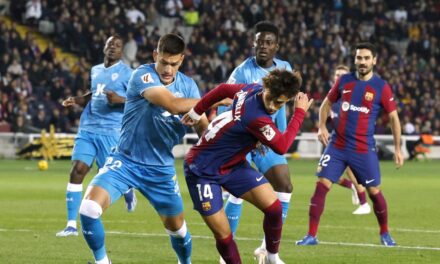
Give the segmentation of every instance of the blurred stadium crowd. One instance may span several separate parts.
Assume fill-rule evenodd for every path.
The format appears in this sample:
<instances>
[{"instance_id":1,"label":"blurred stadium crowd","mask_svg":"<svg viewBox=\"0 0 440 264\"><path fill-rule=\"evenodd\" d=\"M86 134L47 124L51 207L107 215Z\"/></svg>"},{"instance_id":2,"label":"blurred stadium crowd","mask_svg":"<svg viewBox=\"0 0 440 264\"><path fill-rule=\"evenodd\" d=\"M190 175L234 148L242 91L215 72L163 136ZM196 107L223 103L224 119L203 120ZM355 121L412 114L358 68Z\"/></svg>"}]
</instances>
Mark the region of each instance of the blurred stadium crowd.
<instances>
[{"instance_id":1,"label":"blurred stadium crowd","mask_svg":"<svg viewBox=\"0 0 440 264\"><path fill-rule=\"evenodd\" d=\"M349 0L306 1L292 0L226 0L222 1L206 0L136 0L126 1L104 0L91 1L81 0L30 0L9 2L9 15L14 21L25 24L32 29L23 39L19 36L14 23L10 26L0 20L0 124L3 130L18 132L38 132L54 123L58 132L76 132L82 107L63 108L60 103L62 99L72 95L83 95L88 89L89 71L91 66L103 62L102 48L106 39L110 34L119 34L125 38L124 61L134 67L140 64L152 62L152 52L157 43L163 21L172 22L171 31L185 35L188 46L185 62L180 71L196 79L202 94L211 89L218 83L226 81L233 69L252 53L253 25L260 20L271 20L281 28L279 57L289 61L294 68L302 72L304 79L303 89L310 94L317 102L302 126L302 132L316 131L319 105L331 86L331 76L336 65L343 64L353 67L353 46L359 41L371 41L379 47L378 62L375 70L392 86L398 102L404 133L414 135L426 130L435 135L440 135L440 2L432 0L409 1ZM57 59L54 46L75 54L80 61L70 68L67 61ZM32 31L39 31L51 40L46 50L39 50ZM388 121L385 116L377 122L376 134L389 134Z\"/></svg>"}]
</instances>

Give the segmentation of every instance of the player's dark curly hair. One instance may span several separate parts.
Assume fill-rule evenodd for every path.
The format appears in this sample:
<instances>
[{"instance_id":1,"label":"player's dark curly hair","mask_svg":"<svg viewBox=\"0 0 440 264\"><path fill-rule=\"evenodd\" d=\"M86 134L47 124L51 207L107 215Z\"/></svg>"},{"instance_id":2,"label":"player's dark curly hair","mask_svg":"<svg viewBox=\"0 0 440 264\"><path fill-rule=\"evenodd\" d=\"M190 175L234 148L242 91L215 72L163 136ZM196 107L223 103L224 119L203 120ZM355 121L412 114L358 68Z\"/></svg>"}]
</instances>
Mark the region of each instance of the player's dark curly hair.
<instances>
[{"instance_id":1,"label":"player's dark curly hair","mask_svg":"<svg viewBox=\"0 0 440 264\"><path fill-rule=\"evenodd\" d=\"M262 21L255 24L254 28L255 34L262 32L270 32L276 35L277 40L279 35L279 30L277 26L271 22L269 21Z\"/></svg>"},{"instance_id":2,"label":"player's dark curly hair","mask_svg":"<svg viewBox=\"0 0 440 264\"><path fill-rule=\"evenodd\" d=\"M184 41L182 37L178 35L173 33L169 33L162 36L159 40L157 50L160 53L167 53L172 55L183 54L186 46Z\"/></svg>"},{"instance_id":3,"label":"player's dark curly hair","mask_svg":"<svg viewBox=\"0 0 440 264\"><path fill-rule=\"evenodd\" d=\"M291 72L286 70L279 69L275 69L263 78L263 86L270 90L271 97L276 98L284 95L289 98L294 97L300 90L302 83L302 79L301 75L299 71L295 71Z\"/></svg>"},{"instance_id":4,"label":"player's dark curly hair","mask_svg":"<svg viewBox=\"0 0 440 264\"><path fill-rule=\"evenodd\" d=\"M363 43L358 43L355 48L355 50L362 49L366 49L370 50L374 58L375 56L376 58L377 53L377 49L375 45L369 42L361 42Z\"/></svg>"}]
</instances>

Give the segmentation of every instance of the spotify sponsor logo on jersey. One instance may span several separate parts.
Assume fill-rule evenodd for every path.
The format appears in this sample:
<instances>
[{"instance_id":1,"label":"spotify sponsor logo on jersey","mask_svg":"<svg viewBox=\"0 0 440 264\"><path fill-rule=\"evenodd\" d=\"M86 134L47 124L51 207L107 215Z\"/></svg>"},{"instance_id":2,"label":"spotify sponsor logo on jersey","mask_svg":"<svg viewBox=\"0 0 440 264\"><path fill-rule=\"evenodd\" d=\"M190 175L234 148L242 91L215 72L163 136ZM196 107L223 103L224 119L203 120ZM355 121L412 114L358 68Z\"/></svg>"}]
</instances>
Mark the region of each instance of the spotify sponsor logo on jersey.
<instances>
[{"instance_id":1,"label":"spotify sponsor logo on jersey","mask_svg":"<svg viewBox=\"0 0 440 264\"><path fill-rule=\"evenodd\" d=\"M341 106L342 110L345 111L352 110L350 111L361 112L368 114L371 111L368 108L363 106L361 107L353 105L348 102L343 102Z\"/></svg>"}]
</instances>

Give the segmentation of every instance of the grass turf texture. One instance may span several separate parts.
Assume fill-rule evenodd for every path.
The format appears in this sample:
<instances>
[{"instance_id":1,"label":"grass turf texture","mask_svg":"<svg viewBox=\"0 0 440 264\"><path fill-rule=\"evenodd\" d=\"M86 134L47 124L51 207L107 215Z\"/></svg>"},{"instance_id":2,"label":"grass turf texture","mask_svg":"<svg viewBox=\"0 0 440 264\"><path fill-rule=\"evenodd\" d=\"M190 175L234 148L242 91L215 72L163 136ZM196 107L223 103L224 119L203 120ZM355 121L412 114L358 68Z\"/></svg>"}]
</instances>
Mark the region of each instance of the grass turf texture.
<instances>
[{"instance_id":1,"label":"grass turf texture","mask_svg":"<svg viewBox=\"0 0 440 264\"><path fill-rule=\"evenodd\" d=\"M313 247L300 247L294 245L294 241L300 239L306 234L308 226L308 204L314 188L316 179L313 175L318 161L310 160L290 160L289 165L293 177L294 191L287 221L284 225L280 256L287 263L440 263L440 197L439 193L440 181L440 162L435 160L428 162L407 162L401 170L395 170L392 162L382 162L382 188L388 203L390 230L399 247L389 248L379 246L378 225L373 213L365 216L356 216L351 213L356 207L351 204L350 190L334 185L328 196L318 235L321 244ZM86 263L93 260L92 254L89 250L82 236L62 238L55 237L55 233L64 228L66 221L65 190L70 168L70 161L58 161L50 162L48 171L38 171L37 161L22 161L0 160L0 263ZM177 263L168 238L155 212L142 196L137 192L139 202L135 213L127 213L122 199L112 206L105 214L103 219L107 236L106 243L109 255L114 263ZM193 263L218 263L218 254L211 233L198 214L192 209L192 205L182 173L182 161L178 160L176 165L185 206L186 221L193 236ZM237 240L243 263L254 263L252 252L259 245L263 236L262 225L262 213L255 209L250 204L245 204L243 213L237 235ZM85 187L94 175L93 169L86 178Z\"/></svg>"}]
</instances>

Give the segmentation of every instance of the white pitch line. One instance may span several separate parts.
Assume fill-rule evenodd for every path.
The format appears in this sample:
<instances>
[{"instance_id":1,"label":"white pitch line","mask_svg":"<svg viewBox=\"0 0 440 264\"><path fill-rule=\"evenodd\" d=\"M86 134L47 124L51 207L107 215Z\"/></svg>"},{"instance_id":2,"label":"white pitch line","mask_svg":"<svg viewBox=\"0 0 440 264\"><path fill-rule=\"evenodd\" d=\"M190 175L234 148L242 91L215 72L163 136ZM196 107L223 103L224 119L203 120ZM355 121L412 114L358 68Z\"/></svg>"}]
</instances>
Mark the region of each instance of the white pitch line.
<instances>
[{"instance_id":1,"label":"white pitch line","mask_svg":"<svg viewBox=\"0 0 440 264\"><path fill-rule=\"evenodd\" d=\"M137 236L154 237L168 237L167 233L143 233L119 231L106 231L106 234L113 235ZM320 244L329 245L343 246L364 247L371 247L386 248L382 245L374 244L354 243L342 242L319 241ZM440 251L440 248L435 247L415 246L408 246L398 245L393 248L403 249L416 250L423 250ZM23 229L10 229L0 228L0 232L35 232L35 230ZM237 237L236 240L243 241L261 241L261 238ZM190 235L194 238L210 240L214 238L212 236L196 235ZM289 243L294 244L295 240L283 239L283 243Z\"/></svg>"},{"instance_id":2,"label":"white pitch line","mask_svg":"<svg viewBox=\"0 0 440 264\"><path fill-rule=\"evenodd\" d=\"M401 228L397 227L393 227L389 229L394 232L400 232L404 233L406 232L421 233L425 233L440 234L440 230L419 229ZM337 229L343 229L364 230L377 230L377 227L375 227L346 226L321 225L320 224L320 228ZM60 219L56 218L19 218L14 221L20 221L27 222L31 221L36 222L60 222ZM127 223L132 224L142 224L142 225L146 224L146 221L130 220L103 220L104 224L107 223L119 223L123 224ZM192 225L197 226L206 226L205 222L195 222L193 221L187 224L190 226ZM240 223L240 225L251 226L261 226L261 223Z\"/></svg>"},{"instance_id":3,"label":"white pitch line","mask_svg":"<svg viewBox=\"0 0 440 264\"><path fill-rule=\"evenodd\" d=\"M382 245L376 244L355 243L341 242L319 241L320 244L329 245L349 246L358 247L370 247L387 248ZM168 235L164 233L163 234L151 233L137 233L117 231L110 231L105 233L117 235L139 236L158 237L168 237ZM392 248L406 249L413 250L425 250L440 251L440 248L433 247L415 246L406 246L398 245ZM261 241L261 238L237 237L236 240L247 241ZM194 238L205 239L213 239L213 236L192 235L194 234L190 235ZM284 243L289 243L294 244L295 242L294 240L284 239L281 241Z\"/></svg>"}]
</instances>

